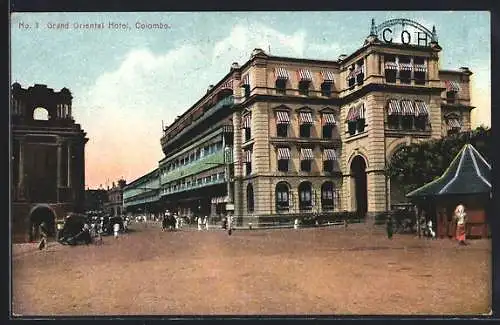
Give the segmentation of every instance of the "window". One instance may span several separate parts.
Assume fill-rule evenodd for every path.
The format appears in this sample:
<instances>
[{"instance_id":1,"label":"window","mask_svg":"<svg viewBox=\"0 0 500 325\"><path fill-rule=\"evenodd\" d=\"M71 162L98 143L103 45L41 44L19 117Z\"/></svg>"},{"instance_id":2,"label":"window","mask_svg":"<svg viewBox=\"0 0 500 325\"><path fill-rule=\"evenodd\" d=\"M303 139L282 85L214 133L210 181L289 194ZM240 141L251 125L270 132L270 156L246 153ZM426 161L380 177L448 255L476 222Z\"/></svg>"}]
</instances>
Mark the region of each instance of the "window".
<instances>
[{"instance_id":1,"label":"window","mask_svg":"<svg viewBox=\"0 0 500 325\"><path fill-rule=\"evenodd\" d=\"M420 85L424 85L426 80L425 81L426 75L426 70L425 59L423 58L418 57L414 57L413 61L414 63L414 76L415 84Z\"/></svg>"},{"instance_id":2,"label":"window","mask_svg":"<svg viewBox=\"0 0 500 325\"><path fill-rule=\"evenodd\" d=\"M280 137L287 137L288 135L288 126L290 122L289 113L286 111L278 111L276 112L277 132L277 136Z\"/></svg>"},{"instance_id":3,"label":"window","mask_svg":"<svg viewBox=\"0 0 500 325\"><path fill-rule=\"evenodd\" d=\"M42 107L37 107L33 112L33 119L36 120L49 120L49 115L48 110Z\"/></svg>"},{"instance_id":4,"label":"window","mask_svg":"<svg viewBox=\"0 0 500 325\"><path fill-rule=\"evenodd\" d=\"M248 184L246 194L247 192L247 211L249 212L253 212L254 210L254 195L253 188L252 184Z\"/></svg>"},{"instance_id":5,"label":"window","mask_svg":"<svg viewBox=\"0 0 500 325\"><path fill-rule=\"evenodd\" d=\"M310 160L301 160L301 171L306 172L310 172L311 170L312 165L312 161Z\"/></svg>"},{"instance_id":6,"label":"window","mask_svg":"<svg viewBox=\"0 0 500 325\"><path fill-rule=\"evenodd\" d=\"M326 182L322 185L321 194L321 202L322 210L333 210L334 208L334 187L332 182Z\"/></svg>"},{"instance_id":7,"label":"window","mask_svg":"<svg viewBox=\"0 0 500 325\"><path fill-rule=\"evenodd\" d=\"M324 160L323 163L323 171L326 172L331 172L329 173L333 172L333 169L334 165L332 160Z\"/></svg>"},{"instance_id":8,"label":"window","mask_svg":"<svg viewBox=\"0 0 500 325\"><path fill-rule=\"evenodd\" d=\"M357 84L359 85L363 84L364 78L365 77L363 60L359 60L356 65L355 75L356 81Z\"/></svg>"},{"instance_id":9,"label":"window","mask_svg":"<svg viewBox=\"0 0 500 325\"><path fill-rule=\"evenodd\" d=\"M250 95L250 86L251 85L247 84L243 86L244 90L244 94L245 98L248 98Z\"/></svg>"},{"instance_id":10,"label":"window","mask_svg":"<svg viewBox=\"0 0 500 325\"><path fill-rule=\"evenodd\" d=\"M278 170L281 172L288 172L289 168L289 160L287 159L279 159L278 162Z\"/></svg>"},{"instance_id":11,"label":"window","mask_svg":"<svg viewBox=\"0 0 500 325\"><path fill-rule=\"evenodd\" d=\"M252 170L252 151L248 150L246 150L245 152L244 150L244 155L243 160L245 164L245 175L248 176L251 174Z\"/></svg>"},{"instance_id":12,"label":"window","mask_svg":"<svg viewBox=\"0 0 500 325\"><path fill-rule=\"evenodd\" d=\"M448 127L447 134L450 135L458 134L461 130L462 124L460 120L460 117L455 115L453 115L447 118L447 125Z\"/></svg>"},{"instance_id":13,"label":"window","mask_svg":"<svg viewBox=\"0 0 500 325\"><path fill-rule=\"evenodd\" d=\"M300 165L301 167L301 171L306 172L310 172L312 168L312 162L314 159L313 149L311 148L301 148L300 157L301 161Z\"/></svg>"},{"instance_id":14,"label":"window","mask_svg":"<svg viewBox=\"0 0 500 325\"><path fill-rule=\"evenodd\" d=\"M282 94L282 95L286 94L286 84L287 80L283 79L277 79L276 82L276 93L278 94Z\"/></svg>"},{"instance_id":15,"label":"window","mask_svg":"<svg viewBox=\"0 0 500 325\"><path fill-rule=\"evenodd\" d=\"M365 108L364 103L360 103L353 106L349 109L347 118L348 128L348 132L350 136L354 135L358 133L364 132L366 124L365 123Z\"/></svg>"},{"instance_id":16,"label":"window","mask_svg":"<svg viewBox=\"0 0 500 325\"><path fill-rule=\"evenodd\" d=\"M331 125L323 125L322 130L322 137L325 139L331 139L333 136L333 126Z\"/></svg>"},{"instance_id":17,"label":"window","mask_svg":"<svg viewBox=\"0 0 500 325\"><path fill-rule=\"evenodd\" d=\"M251 115L249 114L243 117L243 122L244 136L244 140L245 142L250 140L251 138Z\"/></svg>"},{"instance_id":18,"label":"window","mask_svg":"<svg viewBox=\"0 0 500 325\"><path fill-rule=\"evenodd\" d=\"M311 125L309 124L301 124L300 127L300 137L307 138L309 138L311 135Z\"/></svg>"},{"instance_id":19,"label":"window","mask_svg":"<svg viewBox=\"0 0 500 325\"><path fill-rule=\"evenodd\" d=\"M332 92L332 83L330 82L325 82L321 84L321 92L322 96L329 97L331 96Z\"/></svg>"},{"instance_id":20,"label":"window","mask_svg":"<svg viewBox=\"0 0 500 325\"><path fill-rule=\"evenodd\" d=\"M289 208L290 203L289 192L289 188L288 184L284 182L281 182L276 185L276 209L279 210L288 210Z\"/></svg>"},{"instance_id":21,"label":"window","mask_svg":"<svg viewBox=\"0 0 500 325\"><path fill-rule=\"evenodd\" d=\"M277 136L280 137L287 137L288 135L288 124L277 124Z\"/></svg>"},{"instance_id":22,"label":"window","mask_svg":"<svg viewBox=\"0 0 500 325\"><path fill-rule=\"evenodd\" d=\"M350 88L354 87L356 81L355 78L355 67L353 64L349 69L347 80L348 82L348 87Z\"/></svg>"},{"instance_id":23,"label":"window","mask_svg":"<svg viewBox=\"0 0 500 325\"><path fill-rule=\"evenodd\" d=\"M310 81L300 81L299 84L299 94L302 95L308 95L309 93L309 91Z\"/></svg>"},{"instance_id":24,"label":"window","mask_svg":"<svg viewBox=\"0 0 500 325\"><path fill-rule=\"evenodd\" d=\"M312 205L313 201L312 196L312 187L310 182L302 182L299 186L299 209L302 210L308 210L312 209Z\"/></svg>"},{"instance_id":25,"label":"window","mask_svg":"<svg viewBox=\"0 0 500 325\"><path fill-rule=\"evenodd\" d=\"M405 56L401 56L400 58L399 56L399 74L400 82L404 84L410 84L411 82L411 76L412 68L413 68L411 64L410 58Z\"/></svg>"},{"instance_id":26,"label":"window","mask_svg":"<svg viewBox=\"0 0 500 325\"><path fill-rule=\"evenodd\" d=\"M456 92L454 91L447 91L446 94L446 100L448 104L452 104L455 103L456 97Z\"/></svg>"}]
</instances>

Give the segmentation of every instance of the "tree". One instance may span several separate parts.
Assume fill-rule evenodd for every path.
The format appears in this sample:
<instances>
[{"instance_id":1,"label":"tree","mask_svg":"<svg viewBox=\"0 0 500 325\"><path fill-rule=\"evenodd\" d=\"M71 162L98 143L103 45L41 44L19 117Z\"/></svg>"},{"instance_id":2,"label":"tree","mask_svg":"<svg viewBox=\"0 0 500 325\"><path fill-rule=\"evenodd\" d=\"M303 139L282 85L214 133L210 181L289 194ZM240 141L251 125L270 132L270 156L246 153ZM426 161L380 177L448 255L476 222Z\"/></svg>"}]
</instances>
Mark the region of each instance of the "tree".
<instances>
[{"instance_id":1,"label":"tree","mask_svg":"<svg viewBox=\"0 0 500 325\"><path fill-rule=\"evenodd\" d=\"M469 142L490 162L491 152L491 129L481 126L470 132L465 132L435 140L428 141L403 147L394 154L386 168L386 175L400 184L406 194L441 176L462 147Z\"/></svg>"}]
</instances>

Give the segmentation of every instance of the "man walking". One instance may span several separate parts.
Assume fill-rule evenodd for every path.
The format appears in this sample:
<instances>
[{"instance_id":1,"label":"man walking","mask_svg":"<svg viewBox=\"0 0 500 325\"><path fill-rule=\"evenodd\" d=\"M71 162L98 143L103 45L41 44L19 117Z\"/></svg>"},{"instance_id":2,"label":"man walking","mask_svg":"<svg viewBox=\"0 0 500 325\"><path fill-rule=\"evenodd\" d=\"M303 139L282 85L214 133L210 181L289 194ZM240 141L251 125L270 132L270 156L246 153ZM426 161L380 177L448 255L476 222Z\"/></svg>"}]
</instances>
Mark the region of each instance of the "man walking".
<instances>
[{"instance_id":1,"label":"man walking","mask_svg":"<svg viewBox=\"0 0 500 325\"><path fill-rule=\"evenodd\" d=\"M387 220L387 225L386 223L387 230L386 228L388 239L392 239L393 233L393 223L392 216L389 216Z\"/></svg>"},{"instance_id":2,"label":"man walking","mask_svg":"<svg viewBox=\"0 0 500 325\"><path fill-rule=\"evenodd\" d=\"M42 222L39 227L39 232L41 237L40 241L38 245L39 250L42 250L47 247L48 228L46 223L44 222Z\"/></svg>"}]
</instances>

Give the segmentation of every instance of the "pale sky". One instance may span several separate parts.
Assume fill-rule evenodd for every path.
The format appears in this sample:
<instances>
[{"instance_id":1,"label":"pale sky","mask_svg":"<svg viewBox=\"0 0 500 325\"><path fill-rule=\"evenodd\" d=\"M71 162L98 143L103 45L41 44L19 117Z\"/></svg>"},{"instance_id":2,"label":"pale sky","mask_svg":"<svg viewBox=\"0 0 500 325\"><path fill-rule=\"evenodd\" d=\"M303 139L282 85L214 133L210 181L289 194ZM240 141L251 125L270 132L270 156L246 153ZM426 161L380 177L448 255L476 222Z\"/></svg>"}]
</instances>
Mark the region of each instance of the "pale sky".
<instances>
[{"instance_id":1,"label":"pale sky","mask_svg":"<svg viewBox=\"0 0 500 325\"><path fill-rule=\"evenodd\" d=\"M259 47L273 55L334 60L341 54L350 54L362 45L370 30L371 18L375 18L376 24L392 18L408 18L419 22L430 30L435 25L442 50L440 57L441 69L456 69L466 65L472 72L472 105L476 106L472 118L473 127L480 125L491 126L491 81L490 13L485 11L435 12L406 12L402 11L356 12L210 12L168 13L12 13L11 18L11 82L17 81L25 88L39 82L58 91L63 87L69 88L73 95L73 116L90 138L86 146L86 187L95 188L123 177L129 182L156 168L163 155L160 144L162 120L167 125L194 104L206 91L208 85L217 83L228 72L232 62L245 63L254 48ZM170 27L163 29L136 29L136 23L161 23ZM74 24L105 23L106 29L75 29ZM108 22L128 23L128 29L108 29ZM48 28L58 23L69 23L70 29Z\"/></svg>"}]
</instances>

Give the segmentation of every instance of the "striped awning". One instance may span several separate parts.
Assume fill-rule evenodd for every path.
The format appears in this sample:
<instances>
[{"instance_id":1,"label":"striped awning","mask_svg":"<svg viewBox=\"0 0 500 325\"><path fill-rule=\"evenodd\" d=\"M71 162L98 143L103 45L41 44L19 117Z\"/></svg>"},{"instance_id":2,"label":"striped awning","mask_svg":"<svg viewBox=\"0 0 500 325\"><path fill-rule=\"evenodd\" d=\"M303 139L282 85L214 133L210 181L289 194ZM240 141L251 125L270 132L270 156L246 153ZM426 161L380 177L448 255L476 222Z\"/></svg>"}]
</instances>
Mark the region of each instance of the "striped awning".
<instances>
[{"instance_id":1,"label":"striped awning","mask_svg":"<svg viewBox=\"0 0 500 325\"><path fill-rule=\"evenodd\" d=\"M429 111L428 107L426 103L422 101L416 101L414 102L415 106L415 116L425 116L429 115Z\"/></svg>"},{"instance_id":2,"label":"striped awning","mask_svg":"<svg viewBox=\"0 0 500 325\"><path fill-rule=\"evenodd\" d=\"M220 88L221 90L224 89L231 89L232 91L233 87L233 79L231 79L222 84Z\"/></svg>"},{"instance_id":3,"label":"striped awning","mask_svg":"<svg viewBox=\"0 0 500 325\"><path fill-rule=\"evenodd\" d=\"M332 160L334 161L337 160L337 155L334 149L324 149L323 156L323 158L325 161Z\"/></svg>"},{"instance_id":4,"label":"striped awning","mask_svg":"<svg viewBox=\"0 0 500 325\"><path fill-rule=\"evenodd\" d=\"M321 73L324 83L333 83L334 81L334 73L331 71L327 70L323 70Z\"/></svg>"},{"instance_id":5,"label":"striped awning","mask_svg":"<svg viewBox=\"0 0 500 325\"><path fill-rule=\"evenodd\" d=\"M355 78L356 74L356 70L354 68L353 70L349 70L349 72L347 78L346 78L347 80Z\"/></svg>"},{"instance_id":6,"label":"striped awning","mask_svg":"<svg viewBox=\"0 0 500 325\"><path fill-rule=\"evenodd\" d=\"M300 112L300 124L312 124L313 122L312 113L310 112Z\"/></svg>"},{"instance_id":7,"label":"striped awning","mask_svg":"<svg viewBox=\"0 0 500 325\"><path fill-rule=\"evenodd\" d=\"M401 115L415 115L415 108L412 100L402 100L400 101L401 109Z\"/></svg>"},{"instance_id":8,"label":"striped awning","mask_svg":"<svg viewBox=\"0 0 500 325\"><path fill-rule=\"evenodd\" d=\"M278 111L277 114L277 124L289 124L290 122L290 120L288 112L284 111Z\"/></svg>"},{"instance_id":9,"label":"striped awning","mask_svg":"<svg viewBox=\"0 0 500 325\"><path fill-rule=\"evenodd\" d=\"M396 62L394 62L388 61L390 62L385 62L385 69L388 70L398 70L398 66Z\"/></svg>"},{"instance_id":10,"label":"striped awning","mask_svg":"<svg viewBox=\"0 0 500 325\"><path fill-rule=\"evenodd\" d=\"M402 111L401 106L399 101L395 99L390 99L388 102L388 115L401 115Z\"/></svg>"},{"instance_id":11,"label":"striped awning","mask_svg":"<svg viewBox=\"0 0 500 325\"><path fill-rule=\"evenodd\" d=\"M412 64L410 63L399 63L399 70L404 71L411 71L413 68Z\"/></svg>"},{"instance_id":12,"label":"striped awning","mask_svg":"<svg viewBox=\"0 0 500 325\"><path fill-rule=\"evenodd\" d=\"M335 125L336 123L335 117L333 113L324 113L323 116L323 125Z\"/></svg>"},{"instance_id":13,"label":"striped awning","mask_svg":"<svg viewBox=\"0 0 500 325\"><path fill-rule=\"evenodd\" d=\"M248 129L252 128L251 127L251 116L250 114L243 117L243 128Z\"/></svg>"},{"instance_id":14,"label":"striped awning","mask_svg":"<svg viewBox=\"0 0 500 325\"><path fill-rule=\"evenodd\" d=\"M448 120L448 126L451 130L451 128L456 128L460 129L462 127L460 122L459 119L455 118L451 118L449 119Z\"/></svg>"},{"instance_id":15,"label":"striped awning","mask_svg":"<svg viewBox=\"0 0 500 325\"><path fill-rule=\"evenodd\" d=\"M289 74L285 67L276 67L275 69L275 73L276 79L288 80L289 78Z\"/></svg>"},{"instance_id":16,"label":"striped awning","mask_svg":"<svg viewBox=\"0 0 500 325\"><path fill-rule=\"evenodd\" d=\"M300 157L301 160L312 160L314 159L313 150L310 148L301 148L301 152Z\"/></svg>"},{"instance_id":17,"label":"striped awning","mask_svg":"<svg viewBox=\"0 0 500 325\"><path fill-rule=\"evenodd\" d=\"M459 92L460 90L460 86L458 82L456 81L445 80L445 84L446 86L447 92Z\"/></svg>"},{"instance_id":18,"label":"striped awning","mask_svg":"<svg viewBox=\"0 0 500 325\"><path fill-rule=\"evenodd\" d=\"M359 76L357 75L364 73L364 65L360 65L362 66L357 66L355 70L354 71L355 76Z\"/></svg>"},{"instance_id":19,"label":"striped awning","mask_svg":"<svg viewBox=\"0 0 500 325\"><path fill-rule=\"evenodd\" d=\"M278 150L278 160L287 160L291 158L290 148L289 148L283 147L285 148L277 148Z\"/></svg>"},{"instance_id":20,"label":"striped awning","mask_svg":"<svg viewBox=\"0 0 500 325\"><path fill-rule=\"evenodd\" d=\"M247 86L250 85L250 81L249 74L246 74L246 75L242 77L240 85L243 87L243 86Z\"/></svg>"},{"instance_id":21,"label":"striped awning","mask_svg":"<svg viewBox=\"0 0 500 325\"><path fill-rule=\"evenodd\" d=\"M359 117L359 110L358 106L351 106L353 107L349 108L349 112L347 114L347 119L345 119L349 122L353 122L356 121Z\"/></svg>"},{"instance_id":22,"label":"striped awning","mask_svg":"<svg viewBox=\"0 0 500 325\"><path fill-rule=\"evenodd\" d=\"M250 150L246 150L245 152L244 150L243 159L243 163L251 163L252 159L252 151Z\"/></svg>"},{"instance_id":23,"label":"striped awning","mask_svg":"<svg viewBox=\"0 0 500 325\"><path fill-rule=\"evenodd\" d=\"M426 72L427 70L427 66L424 64L414 64L414 71L417 72Z\"/></svg>"},{"instance_id":24,"label":"striped awning","mask_svg":"<svg viewBox=\"0 0 500 325\"><path fill-rule=\"evenodd\" d=\"M306 69L300 69L298 70L299 80L302 81L312 81L312 74L310 70Z\"/></svg>"},{"instance_id":25,"label":"striped awning","mask_svg":"<svg viewBox=\"0 0 500 325\"><path fill-rule=\"evenodd\" d=\"M222 196L220 197L212 197L211 199L211 203L216 203L214 204L220 203L224 203L229 202L228 197L226 196Z\"/></svg>"}]
</instances>

